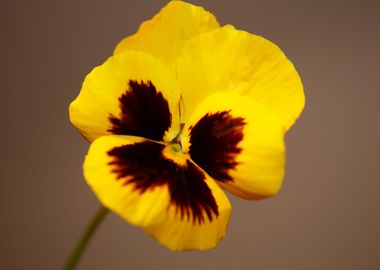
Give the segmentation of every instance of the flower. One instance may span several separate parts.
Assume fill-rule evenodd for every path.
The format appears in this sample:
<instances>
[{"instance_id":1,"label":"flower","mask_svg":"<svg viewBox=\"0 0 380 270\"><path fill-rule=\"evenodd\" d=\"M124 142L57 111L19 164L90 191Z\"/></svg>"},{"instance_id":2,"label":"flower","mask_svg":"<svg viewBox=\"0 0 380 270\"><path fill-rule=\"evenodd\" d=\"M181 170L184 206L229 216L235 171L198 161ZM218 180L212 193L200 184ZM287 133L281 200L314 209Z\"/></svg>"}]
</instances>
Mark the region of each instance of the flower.
<instances>
[{"instance_id":1,"label":"flower","mask_svg":"<svg viewBox=\"0 0 380 270\"><path fill-rule=\"evenodd\" d=\"M223 189L242 198L255 200L273 196L279 191L284 174L285 158L284 135L302 111L304 104L304 95L301 81L293 65L276 45L261 37L237 30L231 24L221 27L213 15L202 8L180 1L171 1L152 19L142 24L137 33L121 41L117 46L113 56L97 67L86 77L79 95L70 105L70 120L91 144L84 165L85 178L102 204L132 224L139 226L165 246L173 250L211 249L225 236L231 211L231 205Z\"/></svg>"}]
</instances>

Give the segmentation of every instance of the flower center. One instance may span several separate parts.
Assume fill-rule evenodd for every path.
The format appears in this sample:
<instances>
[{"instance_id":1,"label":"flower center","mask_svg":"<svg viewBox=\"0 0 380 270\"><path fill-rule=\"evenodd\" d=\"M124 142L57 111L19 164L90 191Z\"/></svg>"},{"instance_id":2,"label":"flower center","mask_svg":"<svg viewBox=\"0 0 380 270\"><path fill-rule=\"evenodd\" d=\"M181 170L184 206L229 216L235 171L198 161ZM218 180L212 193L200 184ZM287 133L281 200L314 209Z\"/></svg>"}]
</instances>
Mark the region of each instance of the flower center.
<instances>
[{"instance_id":1,"label":"flower center","mask_svg":"<svg viewBox=\"0 0 380 270\"><path fill-rule=\"evenodd\" d=\"M163 151L164 158L165 157L171 160L176 163L176 164L181 166L186 165L186 161L188 160L189 156L183 152L180 140L178 139L176 139L174 140L168 144L166 146ZM179 138L179 137L180 136L176 137Z\"/></svg>"},{"instance_id":2,"label":"flower center","mask_svg":"<svg viewBox=\"0 0 380 270\"><path fill-rule=\"evenodd\" d=\"M176 153L182 152L182 148L180 144L178 143L172 143L174 144L169 144L172 150Z\"/></svg>"}]
</instances>

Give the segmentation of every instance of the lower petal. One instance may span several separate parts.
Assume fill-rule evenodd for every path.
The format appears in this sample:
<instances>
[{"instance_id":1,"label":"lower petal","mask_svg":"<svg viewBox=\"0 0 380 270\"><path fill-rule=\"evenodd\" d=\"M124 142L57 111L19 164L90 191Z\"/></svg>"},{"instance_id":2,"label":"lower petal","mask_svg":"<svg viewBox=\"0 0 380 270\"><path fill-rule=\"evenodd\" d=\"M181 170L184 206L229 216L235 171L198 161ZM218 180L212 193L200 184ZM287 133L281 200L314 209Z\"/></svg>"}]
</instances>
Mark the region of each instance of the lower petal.
<instances>
[{"instance_id":1,"label":"lower petal","mask_svg":"<svg viewBox=\"0 0 380 270\"><path fill-rule=\"evenodd\" d=\"M229 201L224 193L212 179L192 162L188 160L182 163L172 159L165 154L168 146L138 137L128 136L104 136L99 138L92 143L84 164L84 173L87 181L97 196L104 205L132 224L143 227L145 231L171 250L208 249L215 247L220 240L225 235L230 214L231 208Z\"/></svg>"}]
</instances>

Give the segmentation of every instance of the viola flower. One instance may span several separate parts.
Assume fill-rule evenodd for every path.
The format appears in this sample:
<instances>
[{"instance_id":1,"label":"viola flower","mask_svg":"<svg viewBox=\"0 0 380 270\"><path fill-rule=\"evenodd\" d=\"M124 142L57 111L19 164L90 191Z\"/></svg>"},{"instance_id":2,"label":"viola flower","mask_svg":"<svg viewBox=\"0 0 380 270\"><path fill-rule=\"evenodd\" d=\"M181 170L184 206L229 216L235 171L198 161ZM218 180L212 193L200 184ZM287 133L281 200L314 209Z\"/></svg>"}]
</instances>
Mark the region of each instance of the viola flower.
<instances>
[{"instance_id":1,"label":"viola flower","mask_svg":"<svg viewBox=\"0 0 380 270\"><path fill-rule=\"evenodd\" d=\"M85 79L79 95L70 106L70 120L91 144L84 166L85 178L103 205L132 224L139 226L165 246L173 250L205 250L215 247L225 235L232 207L223 189L245 199L255 200L269 197L278 193L284 176L285 157L284 136L301 112L304 105L304 95L301 81L293 65L276 45L261 37L237 30L231 25L221 27L213 15L202 8L180 1L172 1L150 20L142 24L137 33L121 41L117 46L113 55L104 63L93 70Z\"/></svg>"}]
</instances>

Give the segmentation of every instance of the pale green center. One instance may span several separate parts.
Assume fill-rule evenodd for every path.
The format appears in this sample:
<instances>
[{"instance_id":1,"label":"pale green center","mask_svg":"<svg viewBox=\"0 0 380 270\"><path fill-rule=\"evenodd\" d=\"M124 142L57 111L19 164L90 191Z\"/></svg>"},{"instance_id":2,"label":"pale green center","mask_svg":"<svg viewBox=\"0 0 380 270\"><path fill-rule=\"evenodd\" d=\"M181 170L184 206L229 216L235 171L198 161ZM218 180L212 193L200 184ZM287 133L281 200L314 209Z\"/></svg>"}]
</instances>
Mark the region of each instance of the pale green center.
<instances>
[{"instance_id":1,"label":"pale green center","mask_svg":"<svg viewBox=\"0 0 380 270\"><path fill-rule=\"evenodd\" d=\"M170 144L171 147L173 151L177 153L182 151L182 148L180 144L176 143L172 144Z\"/></svg>"}]
</instances>

